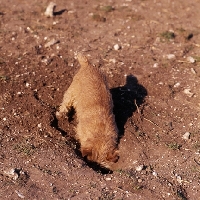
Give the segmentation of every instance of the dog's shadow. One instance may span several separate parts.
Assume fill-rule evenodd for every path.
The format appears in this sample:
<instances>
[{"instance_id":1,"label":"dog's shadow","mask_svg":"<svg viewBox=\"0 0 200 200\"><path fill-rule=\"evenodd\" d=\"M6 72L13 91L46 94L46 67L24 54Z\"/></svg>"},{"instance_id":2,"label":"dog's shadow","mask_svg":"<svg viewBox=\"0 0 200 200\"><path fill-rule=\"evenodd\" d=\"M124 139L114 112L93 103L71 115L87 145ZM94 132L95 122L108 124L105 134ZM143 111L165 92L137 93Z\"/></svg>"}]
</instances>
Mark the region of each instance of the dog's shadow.
<instances>
[{"instance_id":1,"label":"dog's shadow","mask_svg":"<svg viewBox=\"0 0 200 200\"><path fill-rule=\"evenodd\" d=\"M115 116L116 123L119 130L119 140L124 134L124 127L129 117L130 118L133 114L133 113L144 101L145 96L147 96L147 91L143 86L139 84L137 79L136 77L132 75L128 75L126 79L126 83L124 86L110 89L111 95L112 93L113 103L114 105L113 112Z\"/></svg>"}]
</instances>

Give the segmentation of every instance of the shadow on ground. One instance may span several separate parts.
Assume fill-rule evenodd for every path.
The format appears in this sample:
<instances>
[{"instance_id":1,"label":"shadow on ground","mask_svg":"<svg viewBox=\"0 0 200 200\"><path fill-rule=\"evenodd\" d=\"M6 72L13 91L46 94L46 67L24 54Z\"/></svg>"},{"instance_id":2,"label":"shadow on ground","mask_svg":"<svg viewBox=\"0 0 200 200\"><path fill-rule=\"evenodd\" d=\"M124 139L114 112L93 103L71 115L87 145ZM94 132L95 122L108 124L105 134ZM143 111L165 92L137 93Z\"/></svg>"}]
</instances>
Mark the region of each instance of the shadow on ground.
<instances>
[{"instance_id":1,"label":"shadow on ground","mask_svg":"<svg viewBox=\"0 0 200 200\"><path fill-rule=\"evenodd\" d=\"M124 134L124 128L126 121L127 123L128 118L132 116L134 111L136 111L138 105L138 108L144 101L145 96L147 96L147 91L142 85L138 84L138 82L137 78L132 75L128 75L126 79L126 83L124 86L120 87L113 88L110 90L112 95L114 105L114 109L113 110L118 128L119 130L119 138L121 138Z\"/></svg>"}]
</instances>

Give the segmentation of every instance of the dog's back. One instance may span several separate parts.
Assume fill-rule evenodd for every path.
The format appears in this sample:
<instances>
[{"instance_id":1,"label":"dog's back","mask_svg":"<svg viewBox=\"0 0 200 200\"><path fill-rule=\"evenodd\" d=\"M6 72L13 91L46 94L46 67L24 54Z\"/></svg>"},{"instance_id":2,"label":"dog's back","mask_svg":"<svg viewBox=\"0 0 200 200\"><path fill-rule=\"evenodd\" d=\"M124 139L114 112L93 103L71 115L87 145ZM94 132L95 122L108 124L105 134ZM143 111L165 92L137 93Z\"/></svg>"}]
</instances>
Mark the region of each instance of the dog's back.
<instances>
[{"instance_id":1,"label":"dog's back","mask_svg":"<svg viewBox=\"0 0 200 200\"><path fill-rule=\"evenodd\" d=\"M83 112L88 112L88 115L93 110L99 111L98 110L98 108L106 108L111 114L113 108L112 99L105 77L98 68L91 65L88 61L86 57L79 53L77 56L79 62L81 67L80 68L78 72L75 76L73 80L73 83L76 88L77 97L76 98L77 105L76 106L78 110L79 110L81 115L77 117L82 119ZM79 115L78 111L76 115Z\"/></svg>"}]
</instances>

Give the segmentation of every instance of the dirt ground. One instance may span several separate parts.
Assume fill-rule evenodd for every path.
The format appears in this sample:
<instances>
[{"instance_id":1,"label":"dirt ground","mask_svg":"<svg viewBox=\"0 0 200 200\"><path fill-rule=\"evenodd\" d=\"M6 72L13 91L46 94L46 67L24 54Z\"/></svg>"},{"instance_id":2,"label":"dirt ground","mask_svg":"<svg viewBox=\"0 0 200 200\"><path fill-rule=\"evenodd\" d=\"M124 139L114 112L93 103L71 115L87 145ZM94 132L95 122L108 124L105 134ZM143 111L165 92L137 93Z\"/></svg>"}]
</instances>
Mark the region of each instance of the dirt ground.
<instances>
[{"instance_id":1,"label":"dirt ground","mask_svg":"<svg viewBox=\"0 0 200 200\"><path fill-rule=\"evenodd\" d=\"M59 199L81 200L92 199L131 199L195 200L199 199L200 189L200 41L200 3L196 0L191 1L183 0L134 0L78 0L74 1L64 0L54 1L57 5L54 11L54 16L48 18L44 13L50 1L34 0L0 0L0 199L29 199L33 200ZM92 63L101 69L107 76L114 103L114 112L120 133L120 158L113 171L105 171L89 165L80 155L77 142L73 140L76 124L76 117L69 122L65 120L57 122L55 118L55 112L62 100L63 94L70 84L79 67L78 61L73 57L75 51L83 51Z\"/></svg>"}]
</instances>

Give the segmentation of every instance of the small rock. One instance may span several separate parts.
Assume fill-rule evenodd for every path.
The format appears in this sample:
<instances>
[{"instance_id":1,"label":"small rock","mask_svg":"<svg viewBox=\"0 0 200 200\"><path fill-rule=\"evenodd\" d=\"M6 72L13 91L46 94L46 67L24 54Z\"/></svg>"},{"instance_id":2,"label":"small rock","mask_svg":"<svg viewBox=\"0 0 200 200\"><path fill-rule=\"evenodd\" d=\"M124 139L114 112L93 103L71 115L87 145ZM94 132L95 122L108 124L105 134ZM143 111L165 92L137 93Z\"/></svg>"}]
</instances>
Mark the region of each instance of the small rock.
<instances>
[{"instance_id":1,"label":"small rock","mask_svg":"<svg viewBox=\"0 0 200 200\"><path fill-rule=\"evenodd\" d=\"M191 68L191 72L194 74L196 74L196 72L194 68Z\"/></svg>"},{"instance_id":2,"label":"small rock","mask_svg":"<svg viewBox=\"0 0 200 200\"><path fill-rule=\"evenodd\" d=\"M141 183L142 181L142 179L138 179L138 183Z\"/></svg>"},{"instance_id":3,"label":"small rock","mask_svg":"<svg viewBox=\"0 0 200 200\"><path fill-rule=\"evenodd\" d=\"M186 90L185 88L183 92L189 97L191 97L195 94L193 93L192 93L190 89L187 88Z\"/></svg>"},{"instance_id":4,"label":"small rock","mask_svg":"<svg viewBox=\"0 0 200 200\"><path fill-rule=\"evenodd\" d=\"M187 56L187 61L191 63L195 63L196 61L193 57L189 56L188 58Z\"/></svg>"},{"instance_id":5,"label":"small rock","mask_svg":"<svg viewBox=\"0 0 200 200\"><path fill-rule=\"evenodd\" d=\"M45 14L44 12L45 16L49 17L53 17L54 15L54 11L56 7L56 4L54 2L50 2L46 9Z\"/></svg>"},{"instance_id":6,"label":"small rock","mask_svg":"<svg viewBox=\"0 0 200 200\"><path fill-rule=\"evenodd\" d=\"M182 180L181 176L177 175L176 178L178 183L181 184L183 180Z\"/></svg>"},{"instance_id":7,"label":"small rock","mask_svg":"<svg viewBox=\"0 0 200 200\"><path fill-rule=\"evenodd\" d=\"M116 50L116 51L122 48L121 47L119 44L115 44L114 46L114 50Z\"/></svg>"},{"instance_id":8,"label":"small rock","mask_svg":"<svg viewBox=\"0 0 200 200\"><path fill-rule=\"evenodd\" d=\"M187 132L181 137L185 140L189 140L190 138L190 132Z\"/></svg>"},{"instance_id":9,"label":"small rock","mask_svg":"<svg viewBox=\"0 0 200 200\"><path fill-rule=\"evenodd\" d=\"M115 64L116 63L116 59L115 58L113 59L109 59L109 62L111 62Z\"/></svg>"},{"instance_id":10,"label":"small rock","mask_svg":"<svg viewBox=\"0 0 200 200\"><path fill-rule=\"evenodd\" d=\"M175 85L174 83L174 88L176 88L180 86L180 83L178 81Z\"/></svg>"},{"instance_id":11,"label":"small rock","mask_svg":"<svg viewBox=\"0 0 200 200\"><path fill-rule=\"evenodd\" d=\"M152 175L157 177L157 172L154 171L152 174Z\"/></svg>"},{"instance_id":12,"label":"small rock","mask_svg":"<svg viewBox=\"0 0 200 200\"><path fill-rule=\"evenodd\" d=\"M136 167L136 171L138 171L139 172L143 170L144 166L145 165L140 165Z\"/></svg>"},{"instance_id":13,"label":"small rock","mask_svg":"<svg viewBox=\"0 0 200 200\"><path fill-rule=\"evenodd\" d=\"M53 38L53 39L48 42L44 45L45 48L49 48L51 46L60 42L60 41Z\"/></svg>"},{"instance_id":14,"label":"small rock","mask_svg":"<svg viewBox=\"0 0 200 200\"><path fill-rule=\"evenodd\" d=\"M158 67L158 63L154 63L153 68L157 68Z\"/></svg>"},{"instance_id":15,"label":"small rock","mask_svg":"<svg viewBox=\"0 0 200 200\"><path fill-rule=\"evenodd\" d=\"M24 199L25 197L25 196L21 194L21 193L16 190L15 191L16 193L19 197Z\"/></svg>"},{"instance_id":16,"label":"small rock","mask_svg":"<svg viewBox=\"0 0 200 200\"><path fill-rule=\"evenodd\" d=\"M112 179L108 177L104 179L107 181L110 181Z\"/></svg>"},{"instance_id":17,"label":"small rock","mask_svg":"<svg viewBox=\"0 0 200 200\"><path fill-rule=\"evenodd\" d=\"M176 56L173 54L169 54L165 57L167 57L167 59L175 59Z\"/></svg>"},{"instance_id":18,"label":"small rock","mask_svg":"<svg viewBox=\"0 0 200 200\"><path fill-rule=\"evenodd\" d=\"M25 29L29 32L33 33L33 30L29 27L28 27Z\"/></svg>"},{"instance_id":19,"label":"small rock","mask_svg":"<svg viewBox=\"0 0 200 200\"><path fill-rule=\"evenodd\" d=\"M12 168L13 169L5 170L4 173L5 175L14 180L18 180L16 179L20 176L16 173L16 170Z\"/></svg>"}]
</instances>

